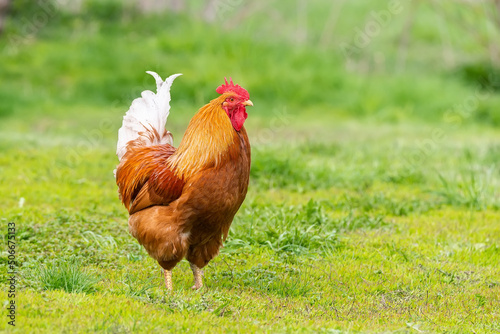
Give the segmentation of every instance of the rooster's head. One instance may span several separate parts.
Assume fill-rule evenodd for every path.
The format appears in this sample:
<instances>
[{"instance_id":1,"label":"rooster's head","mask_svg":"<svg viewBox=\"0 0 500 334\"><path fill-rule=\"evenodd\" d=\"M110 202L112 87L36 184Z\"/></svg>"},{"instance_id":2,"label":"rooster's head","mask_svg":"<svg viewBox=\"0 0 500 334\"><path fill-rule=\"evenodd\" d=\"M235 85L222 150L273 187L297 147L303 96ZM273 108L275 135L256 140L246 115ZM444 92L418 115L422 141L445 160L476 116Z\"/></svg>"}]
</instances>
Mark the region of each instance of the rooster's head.
<instances>
[{"instance_id":1,"label":"rooster's head","mask_svg":"<svg viewBox=\"0 0 500 334\"><path fill-rule=\"evenodd\" d=\"M226 97L222 103L222 107L226 112L231 121L233 127L236 131L240 131L247 117L246 106L253 106L252 102L249 98L249 93L245 89L238 85L234 85L231 78L229 84L226 78L225 80L225 84L219 86L216 90L217 93L222 94Z\"/></svg>"}]
</instances>

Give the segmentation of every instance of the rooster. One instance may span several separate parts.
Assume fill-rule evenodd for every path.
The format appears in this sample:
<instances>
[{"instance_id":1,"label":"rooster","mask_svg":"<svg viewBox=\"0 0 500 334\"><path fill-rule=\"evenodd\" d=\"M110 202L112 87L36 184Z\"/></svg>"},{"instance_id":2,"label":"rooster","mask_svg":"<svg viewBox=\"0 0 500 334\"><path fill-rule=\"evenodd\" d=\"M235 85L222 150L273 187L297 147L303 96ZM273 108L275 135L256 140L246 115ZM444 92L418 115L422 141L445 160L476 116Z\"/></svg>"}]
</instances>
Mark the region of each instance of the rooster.
<instances>
[{"instance_id":1,"label":"rooster","mask_svg":"<svg viewBox=\"0 0 500 334\"><path fill-rule=\"evenodd\" d=\"M119 161L115 174L121 200L129 213L129 231L163 269L166 288L172 291L172 270L184 257L189 261L194 277L194 289L202 288L202 269L215 257L226 238L233 219L247 193L251 158L249 141L243 125L247 117L246 107L253 105L246 90L230 81L220 86L215 91L221 95L200 109L191 120L178 148L173 147L173 135L164 128L170 109L170 89L174 79L182 74L174 74L163 81L157 73L147 72L156 79L157 94L147 90L141 93L141 98L135 99L123 119L123 123L118 133L117 154Z\"/></svg>"}]
</instances>

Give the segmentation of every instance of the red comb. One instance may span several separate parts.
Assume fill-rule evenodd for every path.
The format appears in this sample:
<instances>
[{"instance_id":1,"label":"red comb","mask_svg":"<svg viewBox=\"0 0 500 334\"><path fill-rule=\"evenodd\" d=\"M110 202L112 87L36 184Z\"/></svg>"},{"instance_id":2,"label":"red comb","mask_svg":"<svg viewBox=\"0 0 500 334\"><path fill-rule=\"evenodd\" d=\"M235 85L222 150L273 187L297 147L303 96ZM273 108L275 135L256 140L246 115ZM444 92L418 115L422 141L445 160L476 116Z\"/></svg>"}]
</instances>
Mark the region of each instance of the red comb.
<instances>
[{"instance_id":1,"label":"red comb","mask_svg":"<svg viewBox=\"0 0 500 334\"><path fill-rule=\"evenodd\" d=\"M225 84L219 86L216 90L217 93L222 94L226 93L231 91L236 93L241 96L244 100L248 100L249 98L249 93L245 89L238 85L234 85L232 80L230 77L230 81L229 84L226 78L225 79Z\"/></svg>"}]
</instances>

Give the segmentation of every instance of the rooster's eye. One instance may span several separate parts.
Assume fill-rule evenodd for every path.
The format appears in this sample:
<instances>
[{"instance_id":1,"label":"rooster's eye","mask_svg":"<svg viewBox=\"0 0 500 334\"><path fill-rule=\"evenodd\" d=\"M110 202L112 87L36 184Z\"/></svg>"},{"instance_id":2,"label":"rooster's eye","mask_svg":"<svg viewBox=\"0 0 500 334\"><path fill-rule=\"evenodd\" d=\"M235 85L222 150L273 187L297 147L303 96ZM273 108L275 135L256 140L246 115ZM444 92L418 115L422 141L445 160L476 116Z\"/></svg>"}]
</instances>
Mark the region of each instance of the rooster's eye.
<instances>
[{"instance_id":1,"label":"rooster's eye","mask_svg":"<svg viewBox=\"0 0 500 334\"><path fill-rule=\"evenodd\" d=\"M230 98L230 101L233 102L234 100L234 98Z\"/></svg>"}]
</instances>

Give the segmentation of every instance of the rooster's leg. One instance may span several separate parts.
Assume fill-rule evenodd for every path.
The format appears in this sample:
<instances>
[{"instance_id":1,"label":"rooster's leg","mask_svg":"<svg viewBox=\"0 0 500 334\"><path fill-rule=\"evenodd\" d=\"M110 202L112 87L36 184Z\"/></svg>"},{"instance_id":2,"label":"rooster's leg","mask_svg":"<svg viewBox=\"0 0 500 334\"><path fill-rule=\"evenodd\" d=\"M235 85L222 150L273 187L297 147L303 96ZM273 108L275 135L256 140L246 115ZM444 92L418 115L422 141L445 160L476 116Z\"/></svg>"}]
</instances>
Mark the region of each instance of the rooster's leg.
<instances>
[{"instance_id":1,"label":"rooster's leg","mask_svg":"<svg viewBox=\"0 0 500 334\"><path fill-rule=\"evenodd\" d=\"M201 288L203 284L202 281L202 277L203 273L201 269L196 266L195 264L191 263L190 262L191 269L193 273L194 277L194 281L195 283L192 289L196 290Z\"/></svg>"},{"instance_id":2,"label":"rooster's leg","mask_svg":"<svg viewBox=\"0 0 500 334\"><path fill-rule=\"evenodd\" d=\"M165 287L166 285L167 290L172 291L173 287L172 282L172 272L173 271L164 269Z\"/></svg>"}]
</instances>

